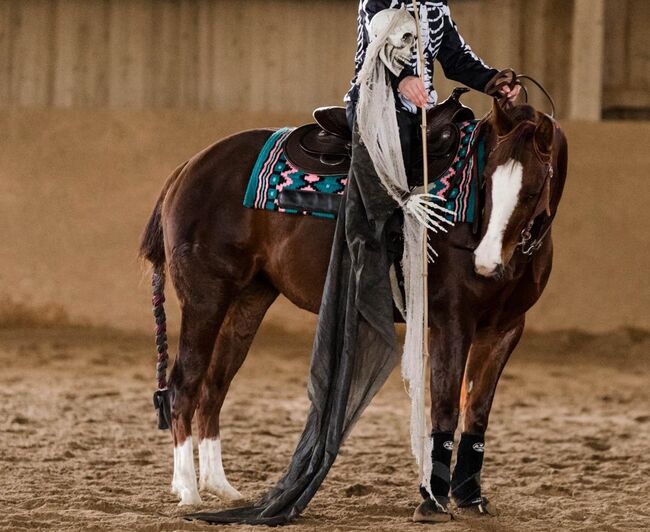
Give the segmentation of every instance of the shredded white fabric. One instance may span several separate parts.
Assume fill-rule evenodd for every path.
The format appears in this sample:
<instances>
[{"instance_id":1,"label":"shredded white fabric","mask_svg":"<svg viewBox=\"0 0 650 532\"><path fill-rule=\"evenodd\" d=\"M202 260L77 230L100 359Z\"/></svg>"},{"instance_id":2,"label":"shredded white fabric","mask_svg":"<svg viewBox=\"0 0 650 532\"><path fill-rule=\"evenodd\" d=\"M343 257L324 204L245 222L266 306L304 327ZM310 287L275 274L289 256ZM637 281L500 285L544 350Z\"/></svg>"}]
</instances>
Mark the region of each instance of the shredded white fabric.
<instances>
[{"instance_id":1,"label":"shredded white fabric","mask_svg":"<svg viewBox=\"0 0 650 532\"><path fill-rule=\"evenodd\" d=\"M440 200L429 193L410 193L401 150L394 94L386 72L386 67L380 59L380 52L393 32L411 22L415 33L415 20L404 10L394 10L391 24L369 44L364 63L358 78L360 92L357 107L357 124L361 139L371 158L380 181L391 197L400 205L404 213L404 253L402 263L405 281L406 309L406 335L402 360L402 377L407 381L411 404L411 447L420 471L421 484L430 492L432 442L429 433L424 396L427 378L423 349L425 327L424 320L424 247L427 229L433 232L446 231L445 225L454 225L443 216L449 211L435 202ZM430 260L436 253L427 243Z\"/></svg>"}]
</instances>

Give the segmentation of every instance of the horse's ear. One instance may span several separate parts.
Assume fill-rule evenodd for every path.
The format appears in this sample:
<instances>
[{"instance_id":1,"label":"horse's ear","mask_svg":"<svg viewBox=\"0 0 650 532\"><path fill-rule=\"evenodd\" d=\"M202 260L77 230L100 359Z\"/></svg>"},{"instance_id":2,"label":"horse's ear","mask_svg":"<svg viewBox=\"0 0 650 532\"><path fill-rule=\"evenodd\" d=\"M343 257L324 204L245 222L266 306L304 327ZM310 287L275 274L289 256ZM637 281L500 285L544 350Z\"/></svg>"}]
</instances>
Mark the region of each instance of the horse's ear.
<instances>
[{"instance_id":1,"label":"horse's ear","mask_svg":"<svg viewBox=\"0 0 650 532\"><path fill-rule=\"evenodd\" d=\"M503 136L510 132L513 128L514 124L512 120L508 115L496 98L493 99L492 123L498 136Z\"/></svg>"},{"instance_id":2,"label":"horse's ear","mask_svg":"<svg viewBox=\"0 0 650 532\"><path fill-rule=\"evenodd\" d=\"M540 113L540 117L535 132L535 142L539 150L543 153L550 153L553 145L555 130L555 125L552 119L548 115Z\"/></svg>"}]
</instances>

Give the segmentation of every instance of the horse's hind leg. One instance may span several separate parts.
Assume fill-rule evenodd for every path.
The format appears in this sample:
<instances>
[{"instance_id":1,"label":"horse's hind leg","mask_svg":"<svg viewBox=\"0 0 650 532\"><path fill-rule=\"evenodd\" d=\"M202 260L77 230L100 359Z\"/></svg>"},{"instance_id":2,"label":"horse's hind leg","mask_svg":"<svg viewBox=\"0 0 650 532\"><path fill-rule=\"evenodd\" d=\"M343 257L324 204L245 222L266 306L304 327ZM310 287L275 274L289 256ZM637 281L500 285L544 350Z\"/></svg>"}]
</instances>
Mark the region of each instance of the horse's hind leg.
<instances>
[{"instance_id":1,"label":"horse's hind leg","mask_svg":"<svg viewBox=\"0 0 650 532\"><path fill-rule=\"evenodd\" d=\"M463 430L459 444L456 463L452 480L452 494L459 507L475 507L481 512L490 513L481 494L480 476L484 454L484 439L493 400L499 378L510 356L520 339L524 328L524 317L505 333L487 332L479 333L472 346L466 367L461 398L461 406L463 418Z\"/></svg>"},{"instance_id":2,"label":"horse's hind leg","mask_svg":"<svg viewBox=\"0 0 650 532\"><path fill-rule=\"evenodd\" d=\"M201 297L194 297L185 299L182 309L181 330L179 342L179 352L171 372L168 386L170 391L172 422L172 433L174 444L174 473L171 490L179 496L181 505L200 503L194 466L191 430L191 422L199 398L200 388L209 366L216 338L232 297L232 287L223 281L200 283L211 288Z\"/></svg>"},{"instance_id":3,"label":"horse's hind leg","mask_svg":"<svg viewBox=\"0 0 650 532\"><path fill-rule=\"evenodd\" d=\"M235 301L230 306L218 335L210 366L204 382L202 393L197 412L199 435L200 488L214 493L223 498L232 500L241 498L240 493L228 483L223 467L220 436L220 412L231 382L245 359L253 339L266 312L278 295L277 290L266 281L259 278L244 289Z\"/></svg>"}]
</instances>

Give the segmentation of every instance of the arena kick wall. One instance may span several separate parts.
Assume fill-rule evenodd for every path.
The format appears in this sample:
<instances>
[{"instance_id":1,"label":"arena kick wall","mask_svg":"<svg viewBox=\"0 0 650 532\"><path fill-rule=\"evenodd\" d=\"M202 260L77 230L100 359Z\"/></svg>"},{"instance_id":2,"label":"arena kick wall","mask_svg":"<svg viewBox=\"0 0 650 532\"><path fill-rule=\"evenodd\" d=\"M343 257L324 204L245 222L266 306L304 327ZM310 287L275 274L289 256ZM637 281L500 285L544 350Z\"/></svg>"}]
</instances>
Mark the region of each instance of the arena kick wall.
<instances>
[{"instance_id":1,"label":"arena kick wall","mask_svg":"<svg viewBox=\"0 0 650 532\"><path fill-rule=\"evenodd\" d=\"M177 165L213 141L243 128L297 124L307 120L309 115L236 114L169 111L161 112L53 110L13 110L0 110L0 236L0 326L66 321L148 332L152 326L149 280L137 262L138 239L165 179ZM571 165L566 192L554 232L556 247L555 269L548 290L530 316L529 327L541 331L573 328L596 332L629 326L650 329L650 297L647 274L650 269L650 249L646 243L650 228L650 189L646 186L650 157L650 122L588 124L571 121L564 124L569 138ZM268 323L312 331L313 318L303 319L284 301L272 309ZM170 288L171 331L178 331L177 311Z\"/></svg>"},{"instance_id":2,"label":"arena kick wall","mask_svg":"<svg viewBox=\"0 0 650 532\"><path fill-rule=\"evenodd\" d=\"M302 112L320 105L339 103L351 76L358 0L187 0L179 1L129 0L0 0L0 107L22 106L48 108L104 107L118 109L174 108L256 112ZM611 117L650 109L650 71L647 28L650 24L650 2L643 0L452 0L450 6L463 34L479 54L496 67L512 67L542 79L556 97L561 117L597 119L603 111ZM468 101L480 109L485 104L479 96L471 96ZM446 93L452 85L441 81L441 93Z\"/></svg>"}]
</instances>

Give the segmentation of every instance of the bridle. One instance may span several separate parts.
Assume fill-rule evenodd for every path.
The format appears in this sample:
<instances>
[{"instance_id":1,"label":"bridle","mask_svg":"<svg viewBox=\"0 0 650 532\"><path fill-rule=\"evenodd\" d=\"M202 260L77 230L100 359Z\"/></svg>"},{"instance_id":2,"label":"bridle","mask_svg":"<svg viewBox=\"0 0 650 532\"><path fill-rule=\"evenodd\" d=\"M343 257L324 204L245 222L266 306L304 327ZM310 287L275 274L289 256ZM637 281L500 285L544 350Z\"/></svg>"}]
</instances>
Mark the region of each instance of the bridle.
<instances>
[{"instance_id":1,"label":"bridle","mask_svg":"<svg viewBox=\"0 0 650 532\"><path fill-rule=\"evenodd\" d=\"M538 237L533 235L534 225L546 210L541 208L544 194L544 189L549 181L553 179L555 174L552 162L554 153L542 153L536 143L533 142L536 156L539 162L545 166L546 171L539 199L532 216L525 228L521 231L520 238L516 246L524 256L530 259L542 246L551 229L556 213L549 212L537 231ZM528 102L528 92L521 80L529 80L539 88L549 101L551 108L550 118L554 119L556 112L555 102L543 85L530 76L522 74L518 75L511 69L507 69L498 73L486 86L485 93L495 98L498 104L507 107L507 103L500 101L499 96L499 90L504 86L521 85L525 95L525 101ZM490 152L513 135L517 131L526 124L536 124L529 119L520 123L508 134L498 137L495 145L491 148ZM453 248L474 252L475 246L458 243L450 243ZM481 128L489 119L489 114L479 122L477 129ZM479 187L486 185L484 181Z\"/></svg>"},{"instance_id":2,"label":"bridle","mask_svg":"<svg viewBox=\"0 0 650 532\"><path fill-rule=\"evenodd\" d=\"M536 220L542 215L544 211L540 211L541 204L544 192L542 192L539 199L533 215L526 227L522 230L520 240L516 247L520 249L522 254L528 257L532 257L541 247L551 228L555 214L547 215L546 223L542 225L539 231L539 237L533 238L532 230ZM546 186L546 182L554 178L554 172L552 164L549 161L546 165L546 173L543 185L541 190L543 191Z\"/></svg>"},{"instance_id":3,"label":"bridle","mask_svg":"<svg viewBox=\"0 0 650 532\"><path fill-rule=\"evenodd\" d=\"M530 221L522 231L517 247L524 256L531 257L540 249L551 228L555 214L549 212L545 221L540 227L537 238L533 237L533 228L536 221L546 209L541 208L544 195L544 190L549 180L553 179L554 173L552 162L553 157L552 151L548 154L540 152L539 147L533 142L536 156L539 162L545 166L546 172L539 199ZM497 74L486 86L485 92L495 98L498 104L507 107L509 103L499 100L499 92L502 87L520 85L524 92L526 104L528 100L528 91L525 85L520 82L524 80L528 80L537 86L547 99L551 107L550 119L554 119L556 112L556 106L554 100L542 84L530 76L523 74L518 75L511 69L505 69ZM530 121L524 121L516 126L510 133L497 139L496 147L514 134L522 126L534 123ZM550 201L550 197L546 200Z\"/></svg>"},{"instance_id":4,"label":"bridle","mask_svg":"<svg viewBox=\"0 0 650 532\"><path fill-rule=\"evenodd\" d=\"M554 170L552 162L553 158L553 152L545 153L540 150L536 142L532 141L536 158L545 168L544 180L541 186L538 201L531 217L529 221L521 232L520 239L516 246L524 256L531 257L540 249L551 228L552 222L555 215L548 212L548 208L544 203L545 190L548 185L549 189L549 197L545 200L550 203L550 185L549 181L553 179L554 175ZM521 122L506 135L498 136L496 143L492 150L493 151L499 146L517 134L519 130L527 126L534 126L537 124L529 119ZM535 222L546 212L547 219L540 228L539 235L535 239L533 236L533 229Z\"/></svg>"}]
</instances>

